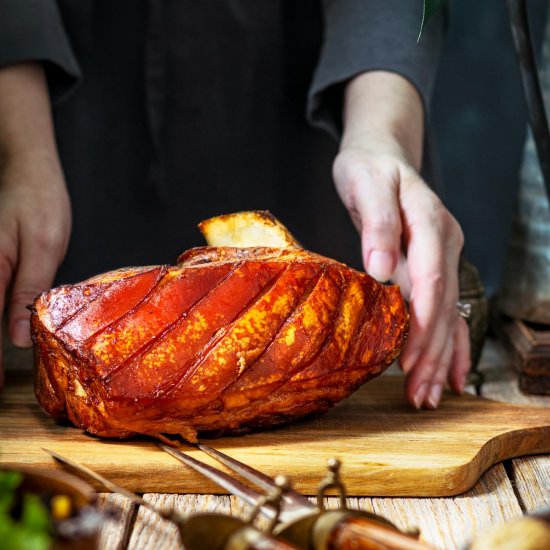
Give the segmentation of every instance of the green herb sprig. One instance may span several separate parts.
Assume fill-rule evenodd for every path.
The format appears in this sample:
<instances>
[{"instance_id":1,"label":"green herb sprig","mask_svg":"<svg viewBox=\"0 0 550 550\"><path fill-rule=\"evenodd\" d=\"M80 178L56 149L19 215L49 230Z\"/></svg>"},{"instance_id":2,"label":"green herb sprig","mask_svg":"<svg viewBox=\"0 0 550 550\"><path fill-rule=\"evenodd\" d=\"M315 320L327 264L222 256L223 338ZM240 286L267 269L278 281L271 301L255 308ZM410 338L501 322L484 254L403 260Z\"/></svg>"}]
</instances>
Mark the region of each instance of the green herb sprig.
<instances>
[{"instance_id":1,"label":"green herb sprig","mask_svg":"<svg viewBox=\"0 0 550 550\"><path fill-rule=\"evenodd\" d=\"M432 16L440 9L446 4L447 0L424 0L423 7L423 12L420 30L417 41L421 40L422 33L427 23Z\"/></svg>"}]
</instances>

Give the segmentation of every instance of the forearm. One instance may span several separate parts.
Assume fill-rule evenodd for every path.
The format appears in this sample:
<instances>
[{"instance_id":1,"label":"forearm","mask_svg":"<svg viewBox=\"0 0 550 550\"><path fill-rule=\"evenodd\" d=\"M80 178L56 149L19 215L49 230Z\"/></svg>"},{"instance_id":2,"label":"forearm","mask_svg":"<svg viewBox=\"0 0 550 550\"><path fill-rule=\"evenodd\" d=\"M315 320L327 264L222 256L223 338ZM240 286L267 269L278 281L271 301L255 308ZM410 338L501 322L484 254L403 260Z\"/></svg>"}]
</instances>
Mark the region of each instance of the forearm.
<instances>
[{"instance_id":1,"label":"forearm","mask_svg":"<svg viewBox=\"0 0 550 550\"><path fill-rule=\"evenodd\" d=\"M64 256L69 238L71 223L70 203L56 147L48 91L42 68L39 64L27 63L0 68L0 318L5 308L9 313L9 333L11 339L17 346L30 346L29 315L27 307L40 292L51 286L56 270ZM2 375L2 367L0 358L0 388Z\"/></svg>"},{"instance_id":2,"label":"forearm","mask_svg":"<svg viewBox=\"0 0 550 550\"><path fill-rule=\"evenodd\" d=\"M30 62L11 65L0 68L0 159L4 160L29 154L37 154L49 156L57 162L57 156L48 90L44 73L41 64Z\"/></svg>"},{"instance_id":3,"label":"forearm","mask_svg":"<svg viewBox=\"0 0 550 550\"><path fill-rule=\"evenodd\" d=\"M373 71L359 74L347 84L345 91L343 115L344 131L340 148L366 148L388 152L394 152L404 157L413 168L419 170L421 165L424 133L424 115L422 101L415 87L406 79L398 74L384 71Z\"/></svg>"}]
</instances>

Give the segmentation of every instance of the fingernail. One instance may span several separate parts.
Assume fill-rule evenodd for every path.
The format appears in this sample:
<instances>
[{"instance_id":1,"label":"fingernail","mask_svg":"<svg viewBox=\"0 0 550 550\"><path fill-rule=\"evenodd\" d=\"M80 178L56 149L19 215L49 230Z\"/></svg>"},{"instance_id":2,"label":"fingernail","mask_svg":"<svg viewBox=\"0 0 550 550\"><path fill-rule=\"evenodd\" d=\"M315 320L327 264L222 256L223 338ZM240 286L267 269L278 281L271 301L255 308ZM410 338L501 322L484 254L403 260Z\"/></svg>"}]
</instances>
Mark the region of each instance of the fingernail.
<instances>
[{"instance_id":1,"label":"fingernail","mask_svg":"<svg viewBox=\"0 0 550 550\"><path fill-rule=\"evenodd\" d=\"M405 358L401 363L401 367L404 373L406 374L413 368L420 356L421 352L421 348L414 348L413 350L406 354Z\"/></svg>"},{"instance_id":2,"label":"fingernail","mask_svg":"<svg viewBox=\"0 0 550 550\"><path fill-rule=\"evenodd\" d=\"M428 394L426 401L428 408L432 409L436 409L440 401L441 396L443 387L442 388L442 384L436 383L431 388Z\"/></svg>"},{"instance_id":3,"label":"fingernail","mask_svg":"<svg viewBox=\"0 0 550 550\"><path fill-rule=\"evenodd\" d=\"M428 383L424 381L418 388L413 398L413 403L416 409L420 409L423 402L425 398L428 388Z\"/></svg>"},{"instance_id":4,"label":"fingernail","mask_svg":"<svg viewBox=\"0 0 550 550\"><path fill-rule=\"evenodd\" d=\"M30 347L32 344L30 334L30 322L25 319L19 319L14 322L12 326L11 333L11 339L14 345L20 347Z\"/></svg>"},{"instance_id":5,"label":"fingernail","mask_svg":"<svg viewBox=\"0 0 550 550\"><path fill-rule=\"evenodd\" d=\"M370 253L368 263L368 273L374 278L380 281L386 281L391 278L394 266L394 261L393 254L389 252L375 250Z\"/></svg>"}]
</instances>

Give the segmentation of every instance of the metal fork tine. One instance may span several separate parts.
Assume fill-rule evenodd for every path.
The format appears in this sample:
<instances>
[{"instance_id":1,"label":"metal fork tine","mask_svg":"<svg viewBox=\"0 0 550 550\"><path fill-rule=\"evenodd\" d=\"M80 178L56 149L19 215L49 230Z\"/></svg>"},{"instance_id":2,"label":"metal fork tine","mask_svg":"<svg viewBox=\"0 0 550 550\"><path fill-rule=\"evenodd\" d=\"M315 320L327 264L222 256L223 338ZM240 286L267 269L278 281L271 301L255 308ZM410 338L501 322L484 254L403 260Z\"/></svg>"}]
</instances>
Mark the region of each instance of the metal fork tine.
<instances>
[{"instance_id":1,"label":"metal fork tine","mask_svg":"<svg viewBox=\"0 0 550 550\"><path fill-rule=\"evenodd\" d=\"M163 444L157 444L160 448L196 471L214 482L232 494L238 496L250 505L255 505L259 499L263 494L247 486L224 472L202 462L178 450ZM275 515L275 510L271 505L262 506L262 511L266 516L271 517Z\"/></svg>"},{"instance_id":2,"label":"metal fork tine","mask_svg":"<svg viewBox=\"0 0 550 550\"><path fill-rule=\"evenodd\" d=\"M195 446L199 449L237 473L266 491L273 489L276 486L274 480L265 474L219 451L199 442Z\"/></svg>"},{"instance_id":3,"label":"metal fork tine","mask_svg":"<svg viewBox=\"0 0 550 550\"><path fill-rule=\"evenodd\" d=\"M219 451L200 442L195 444L196 447L246 479L266 491L269 491L276 487L274 480L270 477L263 473ZM311 507L313 506L306 497L291 489L290 489L283 494L283 499L287 504Z\"/></svg>"}]
</instances>

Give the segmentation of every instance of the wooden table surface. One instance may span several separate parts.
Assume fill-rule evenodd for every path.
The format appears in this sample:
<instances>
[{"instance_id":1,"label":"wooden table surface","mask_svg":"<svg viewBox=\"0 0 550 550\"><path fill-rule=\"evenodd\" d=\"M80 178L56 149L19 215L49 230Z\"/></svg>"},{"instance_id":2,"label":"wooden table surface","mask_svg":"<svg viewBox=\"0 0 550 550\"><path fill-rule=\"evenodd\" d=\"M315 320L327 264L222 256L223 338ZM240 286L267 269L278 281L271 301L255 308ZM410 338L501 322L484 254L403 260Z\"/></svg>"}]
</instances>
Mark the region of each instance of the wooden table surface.
<instances>
[{"instance_id":1,"label":"wooden table surface","mask_svg":"<svg viewBox=\"0 0 550 550\"><path fill-rule=\"evenodd\" d=\"M539 455L505 461L490 468L470 491L456 497L438 498L350 498L347 506L376 512L402 528L417 526L421 530L422 538L438 549L462 548L478 533L493 525L498 525L550 504L550 455ZM99 549L104 550L128 548L136 550L149 549L161 550L182 548L174 527L144 508L131 504L123 498L112 494L100 494L100 505L106 507L114 505L119 509L118 519L106 522L101 532ZM489 341L485 347L479 369L484 375L485 380L481 388L481 396L508 402L550 407L550 397L524 395L519 391L516 378L506 354L496 342ZM243 516L250 510L236 497L213 495L147 493L143 495L146 500L166 508L186 512L213 511ZM6 352L6 369L29 365L29 357L23 358L12 350ZM336 498L327 498L327 506L337 507Z\"/></svg>"}]
</instances>

